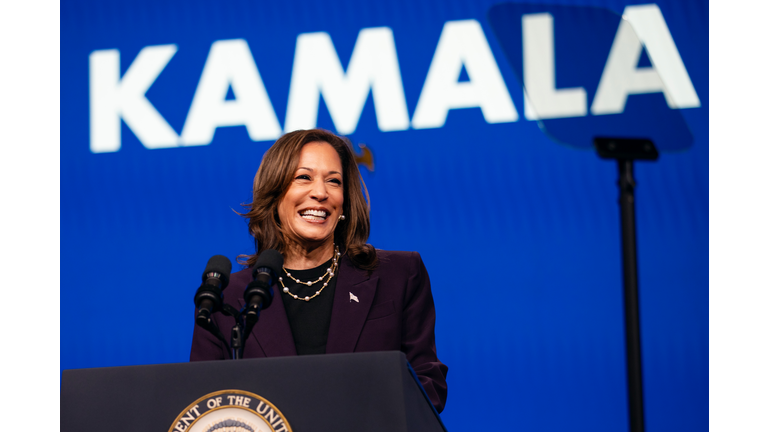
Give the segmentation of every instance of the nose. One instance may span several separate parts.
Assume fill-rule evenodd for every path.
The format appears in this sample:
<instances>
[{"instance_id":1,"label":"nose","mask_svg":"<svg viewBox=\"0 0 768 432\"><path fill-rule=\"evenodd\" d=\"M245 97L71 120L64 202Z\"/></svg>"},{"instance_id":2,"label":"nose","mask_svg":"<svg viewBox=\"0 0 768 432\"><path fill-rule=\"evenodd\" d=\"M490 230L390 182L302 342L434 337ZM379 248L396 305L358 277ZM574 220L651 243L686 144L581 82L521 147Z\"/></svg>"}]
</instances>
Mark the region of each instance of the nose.
<instances>
[{"instance_id":1,"label":"nose","mask_svg":"<svg viewBox=\"0 0 768 432\"><path fill-rule=\"evenodd\" d=\"M313 184L311 191L310 197L320 202L324 201L328 198L328 194L325 182L321 179L317 179Z\"/></svg>"}]
</instances>

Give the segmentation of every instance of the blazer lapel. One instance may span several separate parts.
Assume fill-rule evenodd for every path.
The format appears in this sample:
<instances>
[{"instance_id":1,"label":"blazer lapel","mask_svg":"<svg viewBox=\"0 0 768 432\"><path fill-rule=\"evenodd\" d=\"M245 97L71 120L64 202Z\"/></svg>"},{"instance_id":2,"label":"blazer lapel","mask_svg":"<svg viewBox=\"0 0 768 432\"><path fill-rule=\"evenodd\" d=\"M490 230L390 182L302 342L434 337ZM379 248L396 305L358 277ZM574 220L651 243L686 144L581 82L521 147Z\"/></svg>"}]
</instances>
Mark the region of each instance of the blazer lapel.
<instances>
[{"instance_id":1,"label":"blazer lapel","mask_svg":"<svg viewBox=\"0 0 768 432\"><path fill-rule=\"evenodd\" d=\"M283 303L281 294L277 285L273 285L273 289L274 295L272 303L268 308L261 311L259 320L253 329L245 345L256 343L260 346L266 357L291 356L297 355L294 341ZM241 296L239 300L241 308L246 304Z\"/></svg>"},{"instance_id":2,"label":"blazer lapel","mask_svg":"<svg viewBox=\"0 0 768 432\"><path fill-rule=\"evenodd\" d=\"M346 255L342 255L332 310L326 349L326 353L349 353L354 351L356 345L374 299L378 282L378 276L369 277L368 272L355 267Z\"/></svg>"}]
</instances>

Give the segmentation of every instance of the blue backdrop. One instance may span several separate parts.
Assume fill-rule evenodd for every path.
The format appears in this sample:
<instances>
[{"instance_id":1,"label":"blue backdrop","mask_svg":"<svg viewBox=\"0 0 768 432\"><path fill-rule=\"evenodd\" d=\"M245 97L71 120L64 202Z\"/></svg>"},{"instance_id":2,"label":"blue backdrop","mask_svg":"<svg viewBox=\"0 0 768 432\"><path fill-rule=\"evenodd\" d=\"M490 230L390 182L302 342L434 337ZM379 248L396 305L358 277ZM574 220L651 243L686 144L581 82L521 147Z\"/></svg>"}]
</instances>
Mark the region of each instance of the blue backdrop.
<instances>
[{"instance_id":1,"label":"blue backdrop","mask_svg":"<svg viewBox=\"0 0 768 432\"><path fill-rule=\"evenodd\" d=\"M234 212L251 198L251 185L263 153L280 134L294 127L322 127L348 135L360 153L360 143L373 151L374 167L361 169L371 196L372 244L381 249L420 251L429 271L436 305L438 356L448 367L449 398L442 417L448 429L478 428L535 431L576 430L623 431L628 425L622 303L621 253L616 162L600 160L582 139L618 124L630 131L666 141L659 161L636 163L640 299L647 431L707 430L708 426L708 309L709 149L708 2L669 0L627 8L626 1L561 1L558 6L505 4L489 0L355 2L342 0L265 2L151 1L114 2L64 0L61 9L61 369L187 361L193 327L193 296L208 258L219 253L234 259L255 249L244 220ZM620 31L622 12L635 30L628 36ZM600 7L619 15L593 13L584 6ZM595 102L604 82L605 99Z\"/></svg>"}]
</instances>

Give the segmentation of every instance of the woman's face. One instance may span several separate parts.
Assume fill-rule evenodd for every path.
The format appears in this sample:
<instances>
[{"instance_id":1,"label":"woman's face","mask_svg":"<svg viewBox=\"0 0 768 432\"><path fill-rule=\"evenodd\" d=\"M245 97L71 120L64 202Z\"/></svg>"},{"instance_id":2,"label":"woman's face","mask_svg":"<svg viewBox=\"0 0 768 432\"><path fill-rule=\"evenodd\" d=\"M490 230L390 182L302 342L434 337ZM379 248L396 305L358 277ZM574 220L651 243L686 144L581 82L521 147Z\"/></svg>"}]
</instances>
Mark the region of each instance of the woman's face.
<instances>
[{"instance_id":1,"label":"woman's face","mask_svg":"<svg viewBox=\"0 0 768 432\"><path fill-rule=\"evenodd\" d=\"M344 188L342 173L342 166L339 156L332 146L325 142L311 142L304 145L300 154L298 166L293 176L293 180L286 194L278 205L278 213L285 235L291 240L305 247L317 247L326 242L333 243L333 234L343 210Z\"/></svg>"}]
</instances>

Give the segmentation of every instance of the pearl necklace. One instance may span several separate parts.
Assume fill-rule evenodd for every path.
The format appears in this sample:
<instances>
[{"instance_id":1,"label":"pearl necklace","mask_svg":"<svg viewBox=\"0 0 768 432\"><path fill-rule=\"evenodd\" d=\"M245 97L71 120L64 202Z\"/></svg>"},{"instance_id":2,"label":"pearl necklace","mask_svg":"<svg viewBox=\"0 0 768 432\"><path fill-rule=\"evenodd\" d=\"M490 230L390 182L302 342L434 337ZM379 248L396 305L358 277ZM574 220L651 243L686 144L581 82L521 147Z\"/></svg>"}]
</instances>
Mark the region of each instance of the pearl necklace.
<instances>
[{"instance_id":1,"label":"pearl necklace","mask_svg":"<svg viewBox=\"0 0 768 432\"><path fill-rule=\"evenodd\" d=\"M327 280L324 282L322 287L311 296L300 297L297 295L290 292L289 288L285 286L282 276L278 278L278 279L283 288L283 292L294 298L296 300L309 301L319 295L329 283L331 279L335 276L338 266L338 259L341 255L338 246L335 246L335 250L331 267L327 268L326 273L319 277L317 280L305 282L298 279L291 275L283 265L283 270L287 276L294 280L295 282L309 286L319 283L327 276Z\"/></svg>"}]
</instances>

